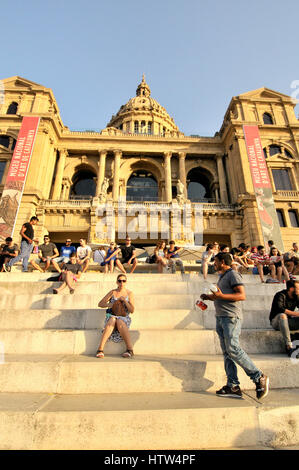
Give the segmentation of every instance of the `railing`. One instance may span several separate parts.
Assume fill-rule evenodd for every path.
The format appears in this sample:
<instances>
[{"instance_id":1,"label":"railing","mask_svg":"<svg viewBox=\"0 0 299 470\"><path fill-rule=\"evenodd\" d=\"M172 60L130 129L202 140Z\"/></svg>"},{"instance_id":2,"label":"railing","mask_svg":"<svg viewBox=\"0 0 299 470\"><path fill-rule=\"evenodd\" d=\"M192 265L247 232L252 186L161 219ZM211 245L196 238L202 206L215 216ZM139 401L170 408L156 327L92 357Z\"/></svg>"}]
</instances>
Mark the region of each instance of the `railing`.
<instances>
[{"instance_id":1,"label":"railing","mask_svg":"<svg viewBox=\"0 0 299 470\"><path fill-rule=\"evenodd\" d=\"M40 201L40 206L44 207L61 208L82 208L91 207L92 203L92 199L72 199L68 200L44 200ZM109 201L107 204L111 206L115 209L126 206L128 209L132 206L142 206L147 209L156 205L160 208L166 209L170 209L177 206L177 204L171 202L169 203L161 201L158 202L154 201L125 201L115 202ZM190 204L193 209L201 205L204 211L228 211L233 212L241 210L240 206L232 204L226 204L206 202L196 203L192 202Z\"/></svg>"},{"instance_id":2,"label":"railing","mask_svg":"<svg viewBox=\"0 0 299 470\"><path fill-rule=\"evenodd\" d=\"M105 131L105 128L100 130L63 130L63 135L84 136L93 136L106 138L108 136L127 138L134 137L141 137L151 139L149 138L160 139L167 139L171 138L175 139L196 140L210 140L214 142L221 140L218 136L205 136L193 135L187 136L180 132L176 131L170 132L165 135L161 134L139 133L123 131L115 128L115 132L111 131L108 131L102 134L102 131Z\"/></svg>"},{"instance_id":3,"label":"railing","mask_svg":"<svg viewBox=\"0 0 299 470\"><path fill-rule=\"evenodd\" d=\"M92 199L72 199L68 200L44 200L40 201L40 206L45 207L76 207L80 208L87 207L91 207Z\"/></svg>"},{"instance_id":4,"label":"railing","mask_svg":"<svg viewBox=\"0 0 299 470\"><path fill-rule=\"evenodd\" d=\"M93 196L81 195L72 195L68 198L71 200L92 200Z\"/></svg>"},{"instance_id":5,"label":"railing","mask_svg":"<svg viewBox=\"0 0 299 470\"><path fill-rule=\"evenodd\" d=\"M274 194L274 196L280 197L288 199L299 198L299 191L293 190L277 190Z\"/></svg>"}]
</instances>

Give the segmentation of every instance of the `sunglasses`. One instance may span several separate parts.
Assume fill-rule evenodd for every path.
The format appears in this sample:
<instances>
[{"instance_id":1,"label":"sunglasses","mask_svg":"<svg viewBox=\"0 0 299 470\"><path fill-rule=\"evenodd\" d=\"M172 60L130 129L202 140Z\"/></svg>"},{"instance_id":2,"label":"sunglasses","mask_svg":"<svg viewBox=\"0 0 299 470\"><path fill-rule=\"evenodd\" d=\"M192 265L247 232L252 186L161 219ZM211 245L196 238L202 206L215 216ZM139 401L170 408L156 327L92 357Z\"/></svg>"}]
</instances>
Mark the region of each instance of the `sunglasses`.
<instances>
[{"instance_id":1,"label":"sunglasses","mask_svg":"<svg viewBox=\"0 0 299 470\"><path fill-rule=\"evenodd\" d=\"M123 283L128 282L125 280L121 279L116 282Z\"/></svg>"}]
</instances>

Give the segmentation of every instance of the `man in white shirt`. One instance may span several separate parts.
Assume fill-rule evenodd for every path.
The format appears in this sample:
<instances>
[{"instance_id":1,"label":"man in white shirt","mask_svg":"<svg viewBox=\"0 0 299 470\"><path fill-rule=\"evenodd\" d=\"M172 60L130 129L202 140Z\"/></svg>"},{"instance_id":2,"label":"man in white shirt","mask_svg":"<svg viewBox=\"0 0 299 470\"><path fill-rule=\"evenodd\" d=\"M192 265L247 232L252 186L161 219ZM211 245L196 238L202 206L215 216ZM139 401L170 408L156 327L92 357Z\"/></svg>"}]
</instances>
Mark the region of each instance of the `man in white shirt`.
<instances>
[{"instance_id":1,"label":"man in white shirt","mask_svg":"<svg viewBox=\"0 0 299 470\"><path fill-rule=\"evenodd\" d=\"M83 266L83 271L81 272L85 273L89 265L90 261L90 257L92 252L91 247L86 244L86 239L81 238L79 241L80 245L77 249L77 253L78 263Z\"/></svg>"}]
</instances>

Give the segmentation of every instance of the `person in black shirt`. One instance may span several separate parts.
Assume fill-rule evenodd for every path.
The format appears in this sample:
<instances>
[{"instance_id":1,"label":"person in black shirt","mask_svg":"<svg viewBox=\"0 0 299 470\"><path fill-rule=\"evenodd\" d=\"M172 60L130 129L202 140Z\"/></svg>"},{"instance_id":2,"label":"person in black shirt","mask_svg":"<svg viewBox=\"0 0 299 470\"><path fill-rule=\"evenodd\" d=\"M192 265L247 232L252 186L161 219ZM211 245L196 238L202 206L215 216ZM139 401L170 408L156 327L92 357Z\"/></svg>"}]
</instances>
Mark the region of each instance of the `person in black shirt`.
<instances>
[{"instance_id":1,"label":"person in black shirt","mask_svg":"<svg viewBox=\"0 0 299 470\"><path fill-rule=\"evenodd\" d=\"M21 260L23 261L23 272L28 272L28 263L30 255L33 249L34 234L34 230L33 226L36 225L39 220L36 216L30 218L30 222L24 223L21 229L20 234L22 238L20 254L14 258L10 260L8 264L3 264L5 271L10 272L13 265L17 262Z\"/></svg>"},{"instance_id":2,"label":"person in black shirt","mask_svg":"<svg viewBox=\"0 0 299 470\"><path fill-rule=\"evenodd\" d=\"M286 285L287 289L277 292L274 297L269 318L272 327L276 330L280 330L286 345L286 351L289 356L292 356L293 352L298 348L294 348L291 339L290 331L299 330L299 312L294 309L299 307L299 281L289 280Z\"/></svg>"},{"instance_id":3,"label":"person in black shirt","mask_svg":"<svg viewBox=\"0 0 299 470\"><path fill-rule=\"evenodd\" d=\"M62 266L61 279L62 283L60 287L53 289L53 294L57 294L67 286L68 286L71 294L75 293L74 292L74 282L77 282L80 277L83 270L82 265L78 263L77 258L75 253L70 254L70 261L66 263Z\"/></svg>"},{"instance_id":4,"label":"person in black shirt","mask_svg":"<svg viewBox=\"0 0 299 470\"><path fill-rule=\"evenodd\" d=\"M0 271L3 272L4 270L3 264L7 263L18 255L18 249L17 245L13 243L13 239L11 237L7 237L5 240L6 243L3 246L0 256Z\"/></svg>"},{"instance_id":5,"label":"person in black shirt","mask_svg":"<svg viewBox=\"0 0 299 470\"><path fill-rule=\"evenodd\" d=\"M122 257L120 261L121 266L125 263L126 263L133 266L132 267L130 273L133 273L137 265L136 253L136 249L132 244L131 246L131 241L130 237L127 237L125 246L121 246Z\"/></svg>"}]
</instances>

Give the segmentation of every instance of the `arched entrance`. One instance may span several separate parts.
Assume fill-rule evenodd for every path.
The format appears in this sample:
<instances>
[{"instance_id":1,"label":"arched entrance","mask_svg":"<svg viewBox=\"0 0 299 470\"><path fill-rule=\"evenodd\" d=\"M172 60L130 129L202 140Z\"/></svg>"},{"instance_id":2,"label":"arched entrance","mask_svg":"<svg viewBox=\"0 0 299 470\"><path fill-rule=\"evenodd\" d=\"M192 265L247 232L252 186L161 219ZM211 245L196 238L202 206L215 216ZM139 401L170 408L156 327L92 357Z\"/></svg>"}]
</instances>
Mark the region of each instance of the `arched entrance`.
<instances>
[{"instance_id":1,"label":"arched entrance","mask_svg":"<svg viewBox=\"0 0 299 470\"><path fill-rule=\"evenodd\" d=\"M158 201L158 184L156 179L154 175L150 171L146 170L135 170L127 181L126 194L126 200L131 201Z\"/></svg>"},{"instance_id":2,"label":"arched entrance","mask_svg":"<svg viewBox=\"0 0 299 470\"><path fill-rule=\"evenodd\" d=\"M96 175L89 169L79 169L74 175L72 179L73 184L72 184L70 192L70 197L73 199L79 198L77 199L84 198L84 197L89 198L95 196L96 188L96 184L95 179Z\"/></svg>"},{"instance_id":3,"label":"arched entrance","mask_svg":"<svg viewBox=\"0 0 299 470\"><path fill-rule=\"evenodd\" d=\"M192 202L202 202L212 200L211 179L205 171L201 168L192 168L187 175L187 185L188 199Z\"/></svg>"}]
</instances>

